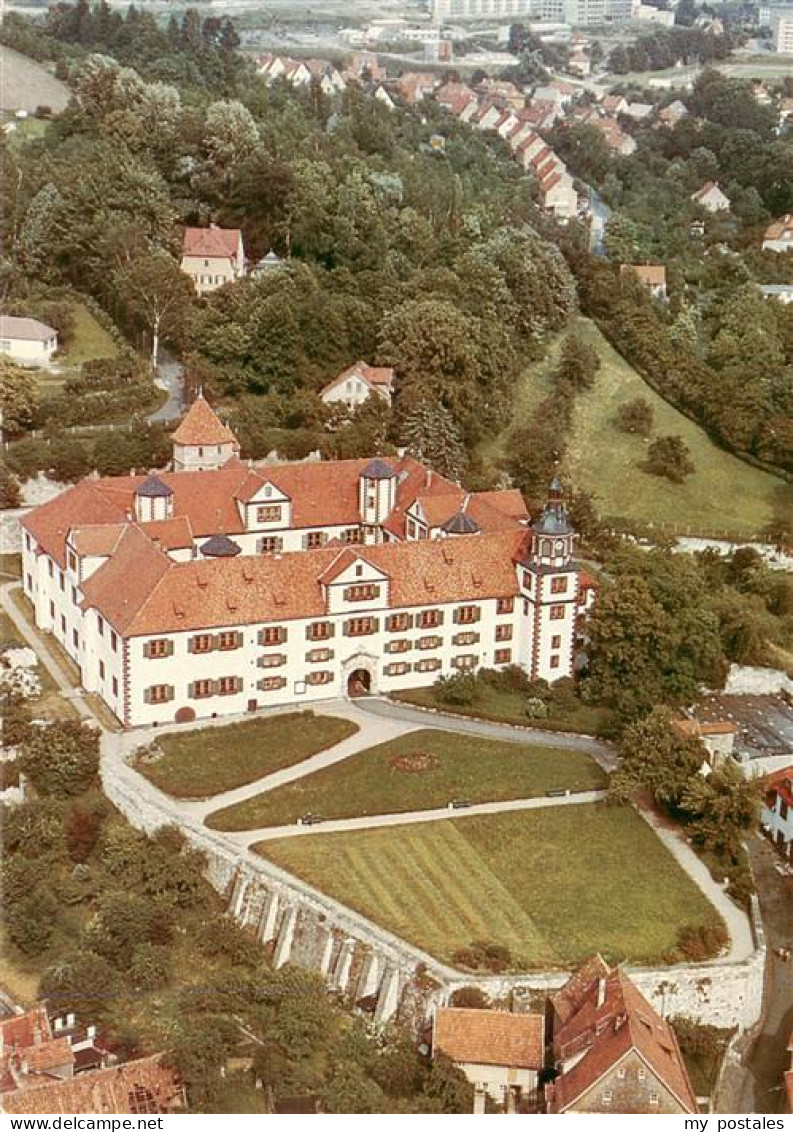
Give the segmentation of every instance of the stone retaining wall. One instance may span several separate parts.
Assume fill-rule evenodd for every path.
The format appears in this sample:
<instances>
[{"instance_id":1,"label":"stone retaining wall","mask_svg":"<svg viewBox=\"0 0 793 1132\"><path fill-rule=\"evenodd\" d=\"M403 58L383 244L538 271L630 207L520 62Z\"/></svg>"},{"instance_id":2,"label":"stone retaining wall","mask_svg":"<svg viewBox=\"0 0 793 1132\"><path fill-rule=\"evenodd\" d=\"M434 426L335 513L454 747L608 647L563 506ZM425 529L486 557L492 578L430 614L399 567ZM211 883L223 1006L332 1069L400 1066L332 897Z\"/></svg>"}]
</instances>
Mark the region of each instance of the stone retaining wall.
<instances>
[{"instance_id":1,"label":"stone retaining wall","mask_svg":"<svg viewBox=\"0 0 793 1132\"><path fill-rule=\"evenodd\" d=\"M347 995L351 1001L367 1000L378 1023L396 1016L416 1025L460 986L477 986L494 998L511 997L517 1009L563 984L569 973L563 971L484 976L457 972L246 849L237 849L216 833L195 822L184 819L160 792L117 756L103 756L101 773L105 793L135 827L149 833L166 824L178 823L190 842L207 855L207 880L226 898L228 914L253 931L277 967L290 961L322 972L332 987ZM628 968L629 974L646 997L666 1016L681 1015L716 1026L750 1028L761 1015L765 944L756 902L752 910L756 949L751 958L743 962L714 962L655 969Z\"/></svg>"}]
</instances>

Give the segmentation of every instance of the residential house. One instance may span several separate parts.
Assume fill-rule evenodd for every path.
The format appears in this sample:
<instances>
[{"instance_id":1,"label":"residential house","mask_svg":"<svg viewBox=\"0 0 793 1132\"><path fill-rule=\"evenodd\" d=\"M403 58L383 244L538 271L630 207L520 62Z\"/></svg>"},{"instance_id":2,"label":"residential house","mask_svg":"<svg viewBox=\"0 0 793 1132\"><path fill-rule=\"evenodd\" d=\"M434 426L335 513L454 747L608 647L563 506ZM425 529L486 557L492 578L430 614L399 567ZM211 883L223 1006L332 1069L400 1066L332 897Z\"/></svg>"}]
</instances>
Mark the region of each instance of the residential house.
<instances>
[{"instance_id":1,"label":"residential house","mask_svg":"<svg viewBox=\"0 0 793 1132\"><path fill-rule=\"evenodd\" d=\"M761 823L764 830L785 857L793 862L793 764L766 777L764 782L765 792L761 816Z\"/></svg>"},{"instance_id":2,"label":"residential house","mask_svg":"<svg viewBox=\"0 0 793 1132\"><path fill-rule=\"evenodd\" d=\"M648 290L652 297L666 301L667 297L666 272L664 266L651 264L639 265L622 264L620 268L620 277L628 277L633 273Z\"/></svg>"},{"instance_id":3,"label":"residential house","mask_svg":"<svg viewBox=\"0 0 793 1132\"><path fill-rule=\"evenodd\" d=\"M324 403L329 404L341 402L351 409L357 408L372 396L380 396L390 407L394 386L394 370L389 367L373 367L363 361L359 361L341 373L320 391L320 396Z\"/></svg>"},{"instance_id":4,"label":"residential house","mask_svg":"<svg viewBox=\"0 0 793 1132\"><path fill-rule=\"evenodd\" d=\"M569 83L559 80L555 80L547 84L536 86L532 96L532 103L536 100L550 102L564 109L570 106L580 93L579 88Z\"/></svg>"},{"instance_id":5,"label":"residential house","mask_svg":"<svg viewBox=\"0 0 793 1132\"><path fill-rule=\"evenodd\" d=\"M474 1113L484 1113L487 1098L508 1112L536 1110L538 1079L544 1064L544 1040L545 1020L542 1014L514 1014L499 1010L469 1009L444 1007L437 1009L434 1017L432 1045L433 1055L441 1051L456 1064L475 1088Z\"/></svg>"},{"instance_id":6,"label":"residential house","mask_svg":"<svg viewBox=\"0 0 793 1132\"><path fill-rule=\"evenodd\" d=\"M315 81L328 96L342 92L346 87L346 81L334 65L326 60L316 59L297 60L286 56L275 56L271 54L264 54L257 59L257 71L269 85L277 80L282 79L295 87L304 87Z\"/></svg>"},{"instance_id":7,"label":"residential house","mask_svg":"<svg viewBox=\"0 0 793 1132\"><path fill-rule=\"evenodd\" d=\"M635 139L624 131L616 120L611 118L595 118L591 119L591 124L600 130L613 153L623 156L629 156L637 150L637 144Z\"/></svg>"},{"instance_id":8,"label":"residential house","mask_svg":"<svg viewBox=\"0 0 793 1132\"><path fill-rule=\"evenodd\" d=\"M672 725L681 737L699 739L707 752L707 766L713 767L732 755L738 729L737 725L729 721L702 721L696 718L673 719Z\"/></svg>"},{"instance_id":9,"label":"residential house","mask_svg":"<svg viewBox=\"0 0 793 1132\"><path fill-rule=\"evenodd\" d=\"M478 98L465 84L449 82L439 88L435 93L436 101L445 109L463 121L468 122L478 107Z\"/></svg>"},{"instance_id":10,"label":"residential house","mask_svg":"<svg viewBox=\"0 0 793 1132\"><path fill-rule=\"evenodd\" d=\"M74 1013L55 1018L52 1026L45 1006L37 1006L29 1011L0 1019L0 1104L5 1105L8 1098L29 1090L37 1092L41 1086L54 1082L71 1080L75 1076L106 1066L114 1057L98 1042L95 1026L78 1026ZM18 1111L14 1107L6 1111Z\"/></svg>"},{"instance_id":11,"label":"residential house","mask_svg":"<svg viewBox=\"0 0 793 1132\"><path fill-rule=\"evenodd\" d=\"M766 297L773 298L784 304L788 304L793 302L793 284L768 284L766 285L761 285L760 289Z\"/></svg>"},{"instance_id":12,"label":"residential house","mask_svg":"<svg viewBox=\"0 0 793 1132\"><path fill-rule=\"evenodd\" d=\"M698 1113L698 1107L673 1029L641 994L621 968L611 969L600 956L595 956L552 997L552 1050L558 1076L545 1090L550 1114L574 1113L665 1114Z\"/></svg>"},{"instance_id":13,"label":"residential house","mask_svg":"<svg viewBox=\"0 0 793 1132\"><path fill-rule=\"evenodd\" d=\"M346 82L342 75L334 65L328 61L312 58L305 61L305 67L309 70L310 81L316 82L324 93L329 96L343 92L346 88Z\"/></svg>"},{"instance_id":14,"label":"residential house","mask_svg":"<svg viewBox=\"0 0 793 1132\"><path fill-rule=\"evenodd\" d=\"M619 114L626 113L629 105L628 101L624 96L617 94L609 94L604 97L600 104L602 111L608 116L616 118Z\"/></svg>"},{"instance_id":15,"label":"residential house","mask_svg":"<svg viewBox=\"0 0 793 1132\"><path fill-rule=\"evenodd\" d=\"M264 707L430 685L443 674L516 665L549 682L572 674L581 596L580 569L573 556L575 540L560 484L552 482L545 509L532 523L517 491L468 492L407 456L252 467L232 455L225 463L200 470L84 480L23 517L23 591L33 605L37 627L53 636L79 667L84 688L97 694L126 727L252 712ZM175 465L191 469L219 459L236 441L203 401L175 433Z\"/></svg>"},{"instance_id":16,"label":"residential house","mask_svg":"<svg viewBox=\"0 0 793 1132\"><path fill-rule=\"evenodd\" d=\"M723 211L729 211L731 204L730 200L716 182L708 181L690 197L693 203L712 213Z\"/></svg>"},{"instance_id":17,"label":"residential house","mask_svg":"<svg viewBox=\"0 0 793 1132\"><path fill-rule=\"evenodd\" d=\"M184 233L181 270L190 277L199 295L211 292L244 276L245 270L245 256L242 234L239 229L224 229L212 224L206 228L186 228Z\"/></svg>"},{"instance_id":18,"label":"residential house","mask_svg":"<svg viewBox=\"0 0 793 1132\"><path fill-rule=\"evenodd\" d=\"M654 110L654 106L652 103L630 102L621 113L635 121L645 121L651 116Z\"/></svg>"},{"instance_id":19,"label":"residential house","mask_svg":"<svg viewBox=\"0 0 793 1132\"><path fill-rule=\"evenodd\" d=\"M387 74L386 68L379 63L375 52L359 51L352 55L342 75L346 82L353 81L373 83L380 83L386 80Z\"/></svg>"},{"instance_id":20,"label":"residential house","mask_svg":"<svg viewBox=\"0 0 793 1132\"><path fill-rule=\"evenodd\" d=\"M17 1115L46 1114L111 1114L119 1115L164 1114L179 1111L185 1107L184 1091L173 1069L166 1065L162 1053L153 1056L60 1079L53 1077L0 1095L0 1105L6 1114Z\"/></svg>"},{"instance_id":21,"label":"residential house","mask_svg":"<svg viewBox=\"0 0 793 1132\"><path fill-rule=\"evenodd\" d=\"M688 110L683 102L679 100L675 100L660 111L658 115L658 123L668 127L672 128L688 114Z\"/></svg>"},{"instance_id":22,"label":"residential house","mask_svg":"<svg viewBox=\"0 0 793 1132\"><path fill-rule=\"evenodd\" d=\"M524 92L514 84L505 80L486 77L477 86L478 92L485 98L505 108L519 110L524 107L526 100Z\"/></svg>"},{"instance_id":23,"label":"residential house","mask_svg":"<svg viewBox=\"0 0 793 1132\"><path fill-rule=\"evenodd\" d=\"M35 318L0 315L0 355L18 364L30 366L46 366L51 362L58 345L57 330Z\"/></svg>"},{"instance_id":24,"label":"residential house","mask_svg":"<svg viewBox=\"0 0 793 1132\"><path fill-rule=\"evenodd\" d=\"M572 73L585 78L591 74L591 61L584 48L580 46L572 48L567 61L567 69Z\"/></svg>"},{"instance_id":25,"label":"residential house","mask_svg":"<svg viewBox=\"0 0 793 1132\"><path fill-rule=\"evenodd\" d=\"M273 270L278 268L284 265L284 260L271 249L270 251L255 264L251 270L251 276L257 276L269 274Z\"/></svg>"},{"instance_id":26,"label":"residential house","mask_svg":"<svg viewBox=\"0 0 793 1132\"><path fill-rule=\"evenodd\" d=\"M765 231L762 249L784 253L793 249L793 214L786 214L771 224Z\"/></svg>"},{"instance_id":27,"label":"residential house","mask_svg":"<svg viewBox=\"0 0 793 1132\"><path fill-rule=\"evenodd\" d=\"M439 84L437 77L431 73L409 72L397 79L396 90L408 104L415 105L432 95Z\"/></svg>"},{"instance_id":28,"label":"residential house","mask_svg":"<svg viewBox=\"0 0 793 1132\"><path fill-rule=\"evenodd\" d=\"M382 104L386 106L388 110L395 110L396 104L386 88L381 84L375 88L373 97Z\"/></svg>"}]
</instances>

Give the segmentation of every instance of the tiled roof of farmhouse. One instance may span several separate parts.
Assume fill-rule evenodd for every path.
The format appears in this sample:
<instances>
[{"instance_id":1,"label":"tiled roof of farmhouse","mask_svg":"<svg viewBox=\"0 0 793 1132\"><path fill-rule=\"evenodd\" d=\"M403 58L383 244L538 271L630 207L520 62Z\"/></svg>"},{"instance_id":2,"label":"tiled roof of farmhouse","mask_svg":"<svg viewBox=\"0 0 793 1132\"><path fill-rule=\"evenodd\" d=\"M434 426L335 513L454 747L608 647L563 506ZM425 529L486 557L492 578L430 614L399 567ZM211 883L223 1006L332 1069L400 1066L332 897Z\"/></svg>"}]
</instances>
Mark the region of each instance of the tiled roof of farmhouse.
<instances>
[{"instance_id":1,"label":"tiled roof of farmhouse","mask_svg":"<svg viewBox=\"0 0 793 1132\"><path fill-rule=\"evenodd\" d=\"M563 1112L592 1087L632 1049L641 1058L656 1077L676 1099L684 1111L697 1112L698 1108L673 1029L651 1006L623 971L617 968L604 975L594 968L588 982L580 972L573 977L577 985L571 996L566 985L552 1000L559 1016L559 997L567 991L574 1011L554 1033L554 1055L561 1061L585 1051L583 1057L561 1074L554 1084L551 1111Z\"/></svg>"},{"instance_id":2,"label":"tiled roof of farmhouse","mask_svg":"<svg viewBox=\"0 0 793 1132\"><path fill-rule=\"evenodd\" d=\"M383 387L390 390L393 385L394 379L394 370L390 367L377 367L360 360L341 373L322 388L320 396L341 384L349 378L357 376L374 388Z\"/></svg>"},{"instance_id":3,"label":"tiled roof of farmhouse","mask_svg":"<svg viewBox=\"0 0 793 1132\"><path fill-rule=\"evenodd\" d=\"M496 1010L452 1008L440 1008L436 1011L433 1040L434 1049L441 1051L458 1064L476 1064L515 1068L541 1070L544 1059L544 1016L537 1014L514 1014Z\"/></svg>"},{"instance_id":4,"label":"tiled roof of farmhouse","mask_svg":"<svg viewBox=\"0 0 793 1132\"><path fill-rule=\"evenodd\" d=\"M115 628L130 636L325 616L326 606L322 577L340 552L334 547L283 554L175 562L154 547L138 528L130 528L112 558L84 583L84 606L96 607ZM475 595L479 600L518 593L515 565L531 535L522 530L505 533L461 537L454 540L425 540L356 548L356 556L384 574L389 580L389 608L458 602L462 595Z\"/></svg>"},{"instance_id":5,"label":"tiled roof of farmhouse","mask_svg":"<svg viewBox=\"0 0 793 1132\"><path fill-rule=\"evenodd\" d=\"M186 228L184 233L183 246L183 255L189 257L230 258L236 255L239 247L240 229L225 229L211 225L205 228Z\"/></svg>"},{"instance_id":6,"label":"tiled roof of farmhouse","mask_svg":"<svg viewBox=\"0 0 793 1132\"><path fill-rule=\"evenodd\" d=\"M176 444L188 446L217 445L236 443L236 438L233 432L222 422L203 396L199 394L193 402L184 418L172 435L172 441Z\"/></svg>"},{"instance_id":7,"label":"tiled roof of farmhouse","mask_svg":"<svg viewBox=\"0 0 793 1132\"><path fill-rule=\"evenodd\" d=\"M181 1105L182 1090L174 1071L161 1063L161 1054L108 1068L80 1074L71 1078L21 1089L3 1096L3 1110L10 1114L58 1113L107 1114L165 1113Z\"/></svg>"},{"instance_id":8,"label":"tiled roof of farmhouse","mask_svg":"<svg viewBox=\"0 0 793 1132\"><path fill-rule=\"evenodd\" d=\"M772 222L766 230L764 237L766 240L793 239L793 214L785 214L784 216Z\"/></svg>"}]
</instances>

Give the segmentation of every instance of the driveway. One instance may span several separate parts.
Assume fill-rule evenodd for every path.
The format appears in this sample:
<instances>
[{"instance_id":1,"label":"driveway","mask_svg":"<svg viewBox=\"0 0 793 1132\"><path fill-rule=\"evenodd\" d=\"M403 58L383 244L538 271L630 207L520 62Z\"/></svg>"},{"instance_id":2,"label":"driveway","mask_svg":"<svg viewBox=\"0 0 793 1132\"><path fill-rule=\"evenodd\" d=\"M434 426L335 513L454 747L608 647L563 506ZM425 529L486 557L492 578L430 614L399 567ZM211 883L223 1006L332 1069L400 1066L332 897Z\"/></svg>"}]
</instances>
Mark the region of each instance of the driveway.
<instances>
[{"instance_id":1,"label":"driveway","mask_svg":"<svg viewBox=\"0 0 793 1132\"><path fill-rule=\"evenodd\" d=\"M716 1098L716 1111L723 1113L782 1113L786 1111L783 1074L789 1063L787 1045L793 1031L793 960L784 963L776 953L781 948L793 948L793 878L780 876L775 867L780 859L765 839L759 836L752 839L747 847L757 888L768 950L764 995L764 1015L759 1029L741 1041L737 1051L741 1060L731 1062L722 1074Z\"/></svg>"},{"instance_id":2,"label":"driveway","mask_svg":"<svg viewBox=\"0 0 793 1132\"><path fill-rule=\"evenodd\" d=\"M148 417L149 422L167 422L178 419L184 413L184 396L183 381L184 367L176 358L164 351L160 351L161 360L157 366L155 381L158 386L166 391L168 395L167 401Z\"/></svg>"}]
</instances>

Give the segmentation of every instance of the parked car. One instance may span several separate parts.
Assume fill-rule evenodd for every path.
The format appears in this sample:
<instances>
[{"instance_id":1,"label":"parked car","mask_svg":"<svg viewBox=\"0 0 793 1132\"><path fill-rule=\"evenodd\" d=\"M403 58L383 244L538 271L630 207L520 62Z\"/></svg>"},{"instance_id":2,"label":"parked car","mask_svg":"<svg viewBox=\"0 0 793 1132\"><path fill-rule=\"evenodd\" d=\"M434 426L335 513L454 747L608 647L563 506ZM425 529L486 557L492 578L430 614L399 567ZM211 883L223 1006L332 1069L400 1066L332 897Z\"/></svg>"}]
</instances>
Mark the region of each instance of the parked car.
<instances>
[{"instance_id":1,"label":"parked car","mask_svg":"<svg viewBox=\"0 0 793 1132\"><path fill-rule=\"evenodd\" d=\"M454 809L466 808L472 805L471 801L459 799L455 799L449 802L449 808Z\"/></svg>"},{"instance_id":2,"label":"parked car","mask_svg":"<svg viewBox=\"0 0 793 1132\"><path fill-rule=\"evenodd\" d=\"M299 818L297 824L307 826L309 826L321 823L324 819L320 816L315 814L307 813Z\"/></svg>"}]
</instances>

